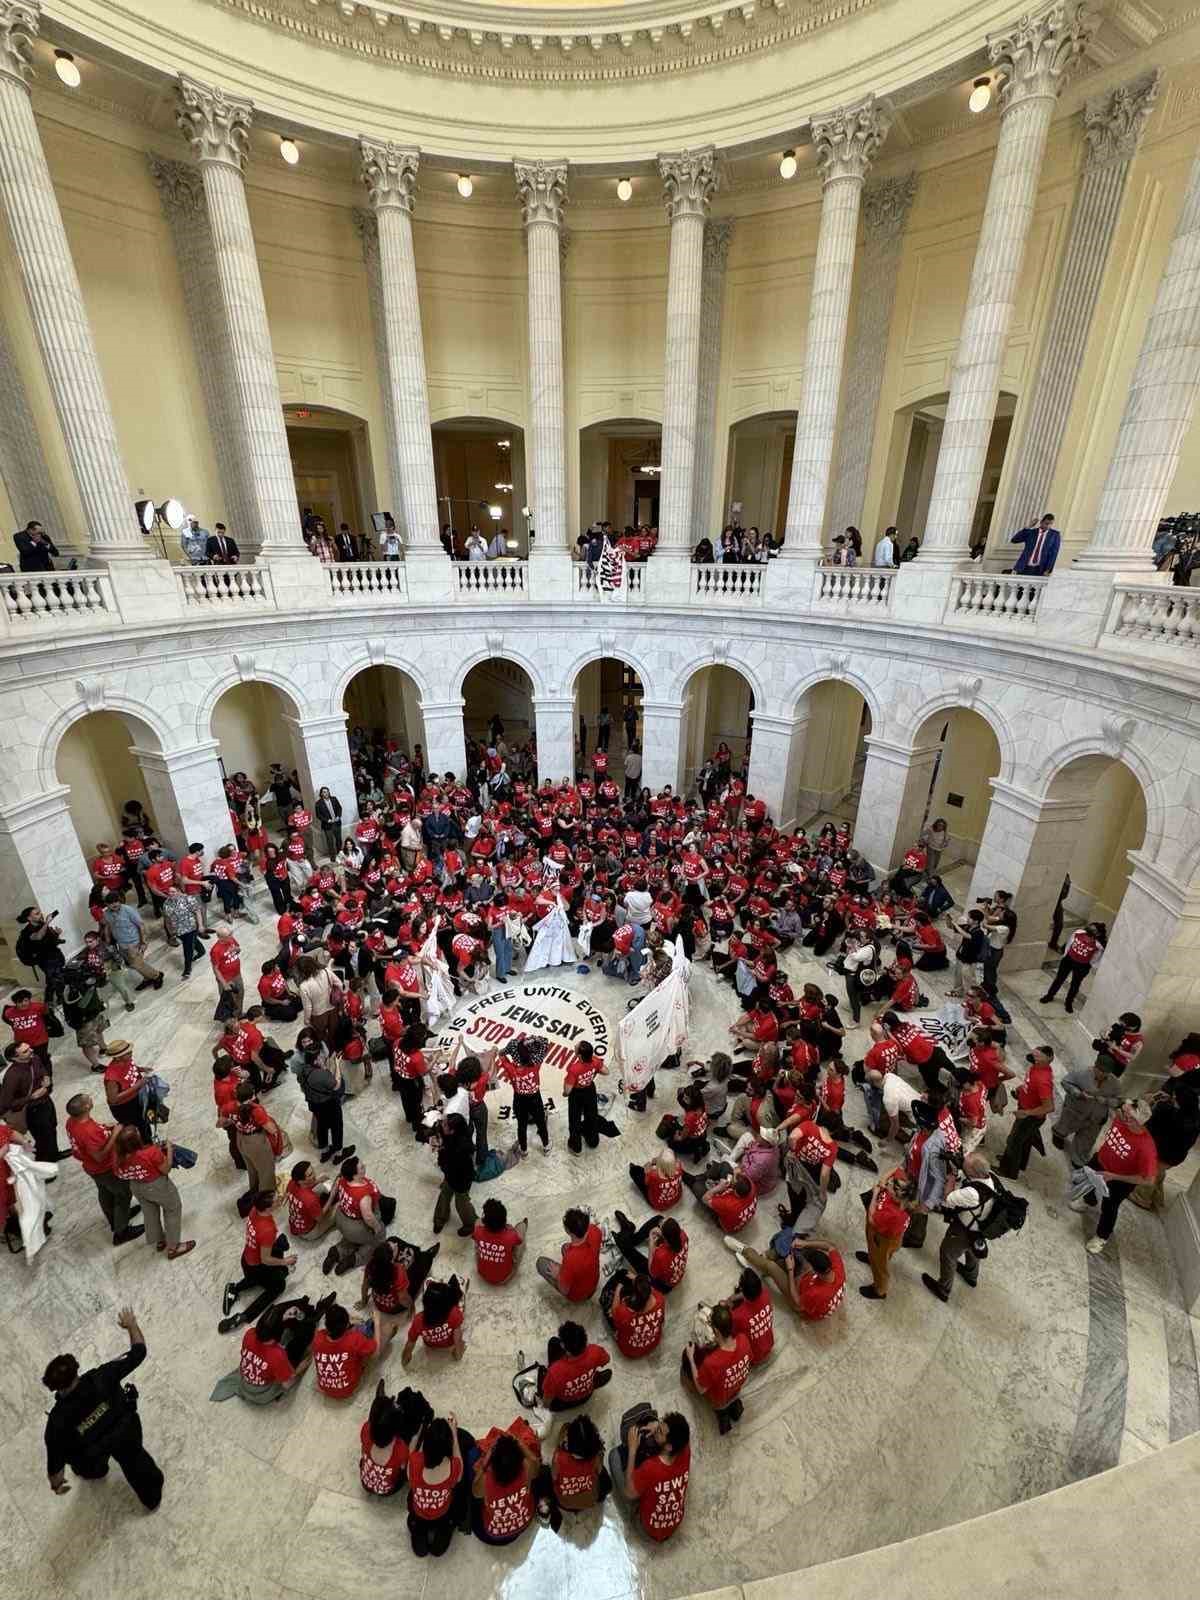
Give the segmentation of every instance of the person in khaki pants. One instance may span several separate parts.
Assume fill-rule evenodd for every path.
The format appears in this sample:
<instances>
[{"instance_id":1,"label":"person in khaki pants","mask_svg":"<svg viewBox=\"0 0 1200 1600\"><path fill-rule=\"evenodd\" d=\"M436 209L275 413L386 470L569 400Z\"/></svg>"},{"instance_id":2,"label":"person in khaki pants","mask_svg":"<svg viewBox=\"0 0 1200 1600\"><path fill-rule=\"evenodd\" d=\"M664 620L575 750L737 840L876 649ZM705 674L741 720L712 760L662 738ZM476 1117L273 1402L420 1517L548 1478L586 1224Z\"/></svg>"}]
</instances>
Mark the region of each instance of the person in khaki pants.
<instances>
[{"instance_id":1,"label":"person in khaki pants","mask_svg":"<svg viewBox=\"0 0 1200 1600\"><path fill-rule=\"evenodd\" d=\"M164 973L150 966L145 960L146 936L143 921L138 911L125 903L114 890L105 897L104 922L110 938L126 964L141 975L143 981L137 986L138 990L162 987Z\"/></svg>"},{"instance_id":2,"label":"person in khaki pants","mask_svg":"<svg viewBox=\"0 0 1200 1600\"><path fill-rule=\"evenodd\" d=\"M891 1259L900 1245L908 1225L912 1205L915 1199L915 1186L906 1179L902 1168L898 1168L879 1180L870 1193L865 1220L866 1251L856 1251L856 1259L870 1266L873 1284L860 1286L859 1294L868 1299L885 1299L889 1292Z\"/></svg>"},{"instance_id":3,"label":"person in khaki pants","mask_svg":"<svg viewBox=\"0 0 1200 1600\"><path fill-rule=\"evenodd\" d=\"M237 1106L235 1133L237 1148L246 1165L248 1194L252 1196L261 1192L274 1192L276 1152L283 1148L283 1135L277 1124L259 1101L253 1086L247 1082L239 1085L236 1092Z\"/></svg>"}]
</instances>

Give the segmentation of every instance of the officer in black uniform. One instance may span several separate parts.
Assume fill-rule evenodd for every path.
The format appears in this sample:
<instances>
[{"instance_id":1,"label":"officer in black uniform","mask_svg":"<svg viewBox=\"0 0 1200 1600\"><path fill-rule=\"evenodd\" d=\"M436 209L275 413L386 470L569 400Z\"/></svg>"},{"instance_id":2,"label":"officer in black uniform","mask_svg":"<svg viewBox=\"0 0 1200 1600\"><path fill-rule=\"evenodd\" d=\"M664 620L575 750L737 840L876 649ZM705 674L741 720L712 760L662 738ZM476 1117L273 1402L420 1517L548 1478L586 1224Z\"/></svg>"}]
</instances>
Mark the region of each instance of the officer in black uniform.
<instances>
[{"instance_id":1,"label":"officer in black uniform","mask_svg":"<svg viewBox=\"0 0 1200 1600\"><path fill-rule=\"evenodd\" d=\"M116 1322L129 1333L130 1345L127 1355L81 1374L75 1355L59 1355L50 1362L43 1376L44 1385L57 1396L45 1429L49 1484L57 1495L71 1491L64 1474L68 1464L78 1477L94 1479L106 1476L110 1459L115 1460L144 1506L153 1511L160 1504L164 1479L160 1469L143 1445L141 1424L136 1405L137 1391L124 1381L147 1357L145 1341L132 1309L123 1308Z\"/></svg>"}]
</instances>

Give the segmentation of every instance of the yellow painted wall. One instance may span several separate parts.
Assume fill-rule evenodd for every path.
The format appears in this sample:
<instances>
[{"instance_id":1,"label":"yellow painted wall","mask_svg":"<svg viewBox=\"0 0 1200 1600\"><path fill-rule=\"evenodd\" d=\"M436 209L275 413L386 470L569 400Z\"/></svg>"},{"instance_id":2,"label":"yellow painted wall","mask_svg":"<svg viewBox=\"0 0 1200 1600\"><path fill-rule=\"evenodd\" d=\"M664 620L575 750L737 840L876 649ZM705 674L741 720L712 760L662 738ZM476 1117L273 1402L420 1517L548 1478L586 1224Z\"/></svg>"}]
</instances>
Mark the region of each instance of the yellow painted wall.
<instances>
[{"instance_id":1,"label":"yellow painted wall","mask_svg":"<svg viewBox=\"0 0 1200 1600\"><path fill-rule=\"evenodd\" d=\"M806 694L803 707L809 713L799 785L801 790L814 794L844 793L850 786L862 731L863 698L850 684L829 680L816 685Z\"/></svg>"},{"instance_id":2,"label":"yellow painted wall","mask_svg":"<svg viewBox=\"0 0 1200 1600\"><path fill-rule=\"evenodd\" d=\"M219 755L227 775L243 770L261 791L265 791L270 762L278 761L291 771L294 763L288 728L283 719L292 709L273 685L250 681L235 685L218 700L211 718L212 735L219 743Z\"/></svg>"},{"instance_id":3,"label":"yellow painted wall","mask_svg":"<svg viewBox=\"0 0 1200 1600\"><path fill-rule=\"evenodd\" d=\"M999 745L991 728L979 714L965 709L953 709L944 717L932 718L918 744L935 743L943 725L948 727L943 752L931 794L929 818L945 818L952 838L977 847L983 836L991 800L990 779L999 774L1001 763ZM962 807L950 806L946 797L951 793L961 794L963 801Z\"/></svg>"},{"instance_id":4,"label":"yellow painted wall","mask_svg":"<svg viewBox=\"0 0 1200 1600\"><path fill-rule=\"evenodd\" d=\"M106 710L87 715L68 729L59 746L56 761L57 779L70 789L69 809L85 858L91 860L98 842L116 843L121 838L120 823L121 809L128 800L138 800L149 814L149 798L137 763L130 751L132 736L121 715Z\"/></svg>"},{"instance_id":5,"label":"yellow painted wall","mask_svg":"<svg viewBox=\"0 0 1200 1600\"><path fill-rule=\"evenodd\" d=\"M1146 806L1141 786L1127 767L1115 760L1099 778L1085 826L1081 830L1068 868L1072 881L1072 906L1085 899L1092 903L1087 914L1110 923L1123 898L1130 871L1128 852L1139 849L1146 835Z\"/></svg>"}]
</instances>

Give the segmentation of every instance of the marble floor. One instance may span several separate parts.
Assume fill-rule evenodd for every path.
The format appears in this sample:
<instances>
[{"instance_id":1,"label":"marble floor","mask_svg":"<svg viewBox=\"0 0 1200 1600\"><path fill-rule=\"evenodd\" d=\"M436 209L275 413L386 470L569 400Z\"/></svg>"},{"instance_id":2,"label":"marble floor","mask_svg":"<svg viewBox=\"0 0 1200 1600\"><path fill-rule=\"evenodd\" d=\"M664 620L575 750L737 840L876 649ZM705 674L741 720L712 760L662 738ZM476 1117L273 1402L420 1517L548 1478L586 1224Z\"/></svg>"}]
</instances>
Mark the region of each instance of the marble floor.
<instances>
[{"instance_id":1,"label":"marble floor","mask_svg":"<svg viewBox=\"0 0 1200 1600\"><path fill-rule=\"evenodd\" d=\"M181 986L177 956L158 947L169 983L109 1030L136 1040L138 1058L173 1084L171 1134L200 1151L198 1167L178 1177L195 1252L173 1264L135 1244L113 1252L88 1179L68 1164L54 1189L55 1237L35 1261L4 1257L5 1344L0 1390L10 1433L0 1491L0 1593L50 1600L149 1600L162 1592L237 1600L354 1600L383 1584L399 1600L462 1595L673 1598L791 1571L949 1525L1146 1454L1200 1427L1194 1322L1180 1308L1159 1217L1125 1207L1114 1246L1097 1258L1082 1249L1088 1226L1064 1207L1062 1165L1034 1157L1027 1228L994 1246L977 1288L939 1306L919 1285L942 1232L935 1221L923 1252L901 1254L890 1300L875 1306L856 1295L865 1174L848 1168L826 1222L851 1264L845 1313L823 1326L802 1326L778 1305L776 1356L747 1386L745 1421L728 1440L680 1389L676 1369L692 1302L730 1292L738 1269L714 1230L694 1218L689 1274L656 1357L633 1365L616 1356L617 1376L591 1408L605 1434L636 1399L687 1410L695 1424L687 1523L669 1546L650 1548L612 1505L497 1551L460 1536L440 1562L411 1557L400 1502L368 1502L357 1484L358 1433L375 1373L348 1406L318 1396L311 1381L267 1411L207 1400L214 1380L235 1364L239 1336L219 1337L220 1289L237 1264L242 1228L233 1204L242 1186L211 1117L212 980L205 970ZM113 1318L128 1303L139 1313L150 1354L138 1377L147 1442L167 1474L164 1504L149 1524L118 1473L56 1499L46 1485L41 1436L47 1397L38 1380L49 1355L70 1348L86 1366L125 1348ZM514 1285L470 1293L467 1359L459 1366L417 1353L409 1379L476 1433L513 1418L514 1351L535 1349L556 1326L562 1308L526 1263ZM625 1134L576 1159L565 1148L565 1110L559 1102L548 1161L535 1154L488 1188L529 1221L532 1252L557 1248L564 1205L581 1199L608 1216L616 1206L641 1214L624 1168L654 1150L654 1116L617 1115ZM437 1177L430 1157L410 1140L384 1073L347 1110L347 1130L383 1188L399 1197L397 1232L427 1240ZM1031 972L1004 989L1014 1015L1010 1056L1049 1038L1064 1065L1087 1043L1061 1008L1035 1005L1041 975ZM692 986L692 1056L723 1046L736 1008L731 992L698 966ZM562 968L548 980L582 991L615 1026L629 992L599 975ZM291 1082L271 1097L300 1154L309 1151L304 1106ZM56 1051L56 1102L94 1081L66 1041ZM247 973L274 945L267 907L260 928L239 927ZM323 1292L320 1247L300 1247L295 1292ZM471 1248L447 1229L440 1265L469 1270ZM828 981L819 965L791 951L785 962L794 979ZM751 1226L760 1248L771 1230L770 1203ZM602 1317L593 1303L582 1319L603 1340ZM398 1348L382 1367L393 1388L400 1374ZM847 1059L861 1057L865 1030L847 1040ZM849 1119L862 1124L862 1099L850 1089ZM513 1134L493 1116L494 1141L503 1148ZM998 1118L987 1137L998 1150L1008 1122Z\"/></svg>"}]
</instances>

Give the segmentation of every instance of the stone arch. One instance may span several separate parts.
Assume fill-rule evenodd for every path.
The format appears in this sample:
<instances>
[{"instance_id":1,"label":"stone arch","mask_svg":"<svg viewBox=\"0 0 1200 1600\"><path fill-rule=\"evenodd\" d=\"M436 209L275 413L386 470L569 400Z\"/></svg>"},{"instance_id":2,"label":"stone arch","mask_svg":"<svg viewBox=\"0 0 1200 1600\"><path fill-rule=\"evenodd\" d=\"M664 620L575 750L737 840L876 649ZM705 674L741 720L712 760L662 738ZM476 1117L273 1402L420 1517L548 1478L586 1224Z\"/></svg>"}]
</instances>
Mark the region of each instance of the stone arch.
<instances>
[{"instance_id":1,"label":"stone arch","mask_svg":"<svg viewBox=\"0 0 1200 1600\"><path fill-rule=\"evenodd\" d=\"M62 710L44 730L37 757L37 771L40 789L45 792L57 786L56 763L62 739L72 726L94 712L105 711L116 713L129 723L134 723L149 736L150 747L162 750L170 746L170 731L154 709L142 702L134 702L126 697L105 692L91 704L81 698ZM130 728L132 742L138 742L141 733Z\"/></svg>"},{"instance_id":2,"label":"stone arch","mask_svg":"<svg viewBox=\"0 0 1200 1600\"><path fill-rule=\"evenodd\" d=\"M387 666L406 674L416 685L422 704L432 699L427 678L418 665L412 660L392 659L390 645L385 644L382 651L368 644L365 651L356 655L345 665L335 681L331 693L328 709L332 715L342 711L345 694L351 682L361 673L374 666Z\"/></svg>"},{"instance_id":3,"label":"stone arch","mask_svg":"<svg viewBox=\"0 0 1200 1600\"><path fill-rule=\"evenodd\" d=\"M868 709L872 731L880 735L889 724L877 690L866 677L846 666L823 666L813 670L801 682L791 697L788 715L795 717L806 694L821 683L827 681L846 683L860 693Z\"/></svg>"},{"instance_id":4,"label":"stone arch","mask_svg":"<svg viewBox=\"0 0 1200 1600\"><path fill-rule=\"evenodd\" d=\"M719 666L728 668L745 678L751 688L756 709L765 711L771 703L756 669L740 658L732 658L727 651L718 651L711 644L703 655L691 658L677 674L672 686L670 700L678 703L685 697L688 685L697 672L708 667Z\"/></svg>"},{"instance_id":5,"label":"stone arch","mask_svg":"<svg viewBox=\"0 0 1200 1600\"><path fill-rule=\"evenodd\" d=\"M541 672L530 656L512 647L505 638L503 643L494 647L489 641L484 648L473 651L460 662L453 679L450 696L451 700L462 698L465 680L472 668L493 659L507 660L522 668L530 680L534 697L552 692L545 683Z\"/></svg>"},{"instance_id":6,"label":"stone arch","mask_svg":"<svg viewBox=\"0 0 1200 1600\"><path fill-rule=\"evenodd\" d=\"M905 733L910 744L915 747L926 724L940 715L954 710L973 711L990 727L999 745L1001 759L1000 780L1012 783L1016 762L1015 742L1005 717L991 701L977 696L965 699L960 690L935 694L919 706L913 714Z\"/></svg>"},{"instance_id":7,"label":"stone arch","mask_svg":"<svg viewBox=\"0 0 1200 1600\"><path fill-rule=\"evenodd\" d=\"M1166 824L1166 810L1161 785L1152 773L1144 755L1128 742L1118 742L1100 733L1081 737L1051 753L1036 772L1033 784L1034 791L1044 798L1049 796L1055 783L1073 763L1087 757L1095 757L1107 762L1119 762L1127 768L1140 786L1146 808L1146 834L1143 849L1148 860L1155 862L1162 846Z\"/></svg>"},{"instance_id":8,"label":"stone arch","mask_svg":"<svg viewBox=\"0 0 1200 1600\"><path fill-rule=\"evenodd\" d=\"M299 720L303 720L310 707L298 697L295 685L274 671L256 666L254 670L244 673L236 668L223 674L212 683L196 711L195 733L197 743L212 739L212 716L217 703L227 691L242 683L261 682L276 688L291 708L291 714Z\"/></svg>"},{"instance_id":9,"label":"stone arch","mask_svg":"<svg viewBox=\"0 0 1200 1600\"><path fill-rule=\"evenodd\" d=\"M580 674L592 662L615 659L635 671L640 679L645 699L654 701L657 697L653 689L653 679L644 662L644 658L632 651L622 642L619 649L614 641L608 643L601 641L593 646L589 646L576 657L563 673L560 689L564 695L574 695Z\"/></svg>"}]
</instances>

